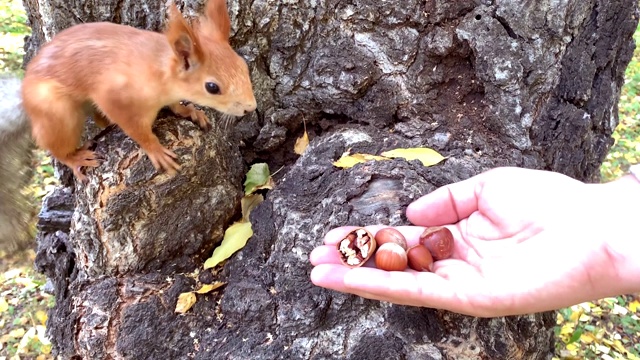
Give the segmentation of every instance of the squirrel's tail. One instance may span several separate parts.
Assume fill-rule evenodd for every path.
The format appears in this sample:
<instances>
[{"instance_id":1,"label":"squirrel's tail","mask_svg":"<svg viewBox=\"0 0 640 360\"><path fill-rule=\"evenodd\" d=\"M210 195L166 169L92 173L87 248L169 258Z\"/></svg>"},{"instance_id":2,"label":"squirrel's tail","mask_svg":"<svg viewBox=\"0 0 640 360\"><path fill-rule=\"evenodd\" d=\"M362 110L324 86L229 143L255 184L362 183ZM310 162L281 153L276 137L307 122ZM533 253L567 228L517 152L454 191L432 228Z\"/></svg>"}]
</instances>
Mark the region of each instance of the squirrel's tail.
<instances>
[{"instance_id":1,"label":"squirrel's tail","mask_svg":"<svg viewBox=\"0 0 640 360\"><path fill-rule=\"evenodd\" d=\"M22 102L20 90L22 82L16 77L0 77L0 129L0 253L12 253L32 245L33 237L29 230L29 223L31 216L30 203L22 191L29 181L33 173L31 163L33 144L30 134L30 125L22 107Z\"/></svg>"}]
</instances>

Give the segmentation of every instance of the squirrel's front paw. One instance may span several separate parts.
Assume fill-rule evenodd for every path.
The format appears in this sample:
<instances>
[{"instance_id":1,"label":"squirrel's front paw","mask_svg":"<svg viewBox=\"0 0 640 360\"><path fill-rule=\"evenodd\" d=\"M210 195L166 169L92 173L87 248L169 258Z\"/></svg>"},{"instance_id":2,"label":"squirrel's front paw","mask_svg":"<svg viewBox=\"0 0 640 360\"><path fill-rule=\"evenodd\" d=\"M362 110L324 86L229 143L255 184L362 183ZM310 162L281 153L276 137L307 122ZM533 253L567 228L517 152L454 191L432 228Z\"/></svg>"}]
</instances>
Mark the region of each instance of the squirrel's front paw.
<instances>
[{"instance_id":1,"label":"squirrel's front paw","mask_svg":"<svg viewBox=\"0 0 640 360\"><path fill-rule=\"evenodd\" d=\"M160 170L164 169L168 174L173 175L182 168L174 159L177 159L177 155L170 150L165 148L158 144L159 145L151 149L145 150L155 169Z\"/></svg>"},{"instance_id":2,"label":"squirrel's front paw","mask_svg":"<svg viewBox=\"0 0 640 360\"><path fill-rule=\"evenodd\" d=\"M204 131L209 131L211 128L211 124L207 116L203 111L198 109L191 103L184 105L181 103L170 105L170 109L176 114L186 118L190 118L193 122L198 124L200 128Z\"/></svg>"}]
</instances>

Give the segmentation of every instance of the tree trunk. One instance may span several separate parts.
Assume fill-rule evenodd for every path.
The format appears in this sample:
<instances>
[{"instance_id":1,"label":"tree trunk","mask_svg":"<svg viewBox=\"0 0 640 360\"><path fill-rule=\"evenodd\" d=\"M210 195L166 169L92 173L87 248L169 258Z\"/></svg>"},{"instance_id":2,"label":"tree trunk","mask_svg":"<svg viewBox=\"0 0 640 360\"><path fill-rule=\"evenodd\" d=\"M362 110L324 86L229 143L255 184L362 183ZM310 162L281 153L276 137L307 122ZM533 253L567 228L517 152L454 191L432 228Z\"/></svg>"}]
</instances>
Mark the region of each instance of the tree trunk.
<instances>
[{"instance_id":1,"label":"tree trunk","mask_svg":"<svg viewBox=\"0 0 640 360\"><path fill-rule=\"evenodd\" d=\"M136 145L116 129L98 140L98 149L109 161L91 173L89 184L70 184L50 197L41 223L37 264L55 283L57 302L49 317L48 332L62 358L117 359L308 359L348 358L353 359L548 359L553 351L554 313L481 320L438 310L391 305L317 288L310 283L308 255L331 227L349 224L405 224L404 208L414 199L448 183L465 179L493 167L507 165L558 171L584 181L598 180L598 168L612 142L610 135L617 124L617 103L626 67L632 55L638 11L636 0L546 1L531 2L411 0L287 2L228 0L233 26L232 45L249 60L259 111L239 121L232 134L219 129L204 135L187 121L161 121L156 128L162 142L179 153L184 169L175 179L157 176ZM237 212L244 158L245 164L266 160L274 170L284 166L277 176L277 186L251 215L254 237L218 271L200 271L198 281L226 280L227 286L212 294L202 295L186 316L173 313L178 295L195 287L193 272L221 238L221 232ZM143 0L132 2L25 0L33 28L28 57L51 35L75 23L105 20L158 30L164 16L162 2ZM341 171L330 164L345 151L375 153L395 147L429 146L449 157L444 163L430 168L402 160L372 163ZM302 133L303 120L313 140L309 149L299 158L292 153L294 140ZM202 4L186 1L187 14L197 14Z\"/></svg>"}]
</instances>

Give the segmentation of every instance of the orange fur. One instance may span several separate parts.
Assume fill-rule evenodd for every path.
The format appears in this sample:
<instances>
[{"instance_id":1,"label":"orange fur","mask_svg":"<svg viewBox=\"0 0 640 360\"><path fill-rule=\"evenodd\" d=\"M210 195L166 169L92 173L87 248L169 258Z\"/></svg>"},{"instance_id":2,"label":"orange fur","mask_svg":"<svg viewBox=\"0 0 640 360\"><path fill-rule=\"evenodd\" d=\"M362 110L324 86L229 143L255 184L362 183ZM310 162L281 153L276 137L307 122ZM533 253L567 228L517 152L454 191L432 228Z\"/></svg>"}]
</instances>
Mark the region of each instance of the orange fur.
<instances>
[{"instance_id":1,"label":"orange fur","mask_svg":"<svg viewBox=\"0 0 640 360\"><path fill-rule=\"evenodd\" d=\"M34 139L40 147L50 151L53 156L72 169L80 180L86 179L79 168L98 166L94 152L79 147L86 116L93 114L97 124L103 127L114 122L145 151L155 167L173 173L179 169L175 154L162 146L151 130L159 109L167 105L177 114L194 119L204 130L210 125L205 114L193 107L178 105L183 99L235 116L241 116L256 109L256 104L246 62L228 44L229 21L225 0L209 0L205 16L192 28L173 3L169 8L168 25L164 34L108 23L90 23L77 25L63 31L41 49L27 67L22 88L23 105L31 121ZM218 86L219 93L211 93L211 82ZM226 31L227 37L219 36Z\"/></svg>"}]
</instances>

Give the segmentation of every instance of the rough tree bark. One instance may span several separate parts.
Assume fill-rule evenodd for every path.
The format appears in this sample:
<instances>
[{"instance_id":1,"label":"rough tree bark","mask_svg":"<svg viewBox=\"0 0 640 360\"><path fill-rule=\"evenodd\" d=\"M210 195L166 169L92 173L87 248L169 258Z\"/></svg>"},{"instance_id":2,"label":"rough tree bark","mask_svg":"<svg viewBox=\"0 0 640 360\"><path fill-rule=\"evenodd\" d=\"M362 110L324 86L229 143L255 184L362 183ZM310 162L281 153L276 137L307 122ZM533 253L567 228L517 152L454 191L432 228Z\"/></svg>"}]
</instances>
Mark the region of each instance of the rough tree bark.
<instances>
[{"instance_id":1,"label":"rough tree bark","mask_svg":"<svg viewBox=\"0 0 640 360\"><path fill-rule=\"evenodd\" d=\"M403 224L405 206L420 195L493 167L508 165L559 171L584 181L597 180L599 165L612 141L610 136L617 123L617 103L625 69L631 57L638 12L636 0L539 1L337 0L272 2L263 0L228 0L233 24L233 44L249 61L260 107L257 113L240 121L232 134L219 129L204 135L186 121L162 121L155 131L179 154L185 170L173 179L157 176L135 145L116 129L99 140L98 149L109 161L91 174L87 185L69 183L49 198L42 218L37 264L55 283L57 302L49 317L48 328L57 353L64 358L105 359L261 358L270 359L377 359L546 359L553 353L553 313L481 320L436 310L389 305L316 288L309 281L308 254L330 227L348 224ZM229 282L219 293L202 295L190 313L180 316L173 313L178 294L193 289L197 282L190 274L210 252L237 208L243 170L243 162L268 161L274 170L284 165L275 188L251 216L255 234L246 246L215 273L201 272L197 280L206 283L216 278ZM158 30L164 16L162 1L107 1L25 0L33 30L28 57L52 35L74 23L105 20ZM432 169L401 160L360 165L348 170L337 170L330 163L347 150L375 153L388 148L430 145L450 158ZM303 156L298 158L290 151L305 119L313 141ZM196 14L203 4L187 0L188 13Z\"/></svg>"}]
</instances>

